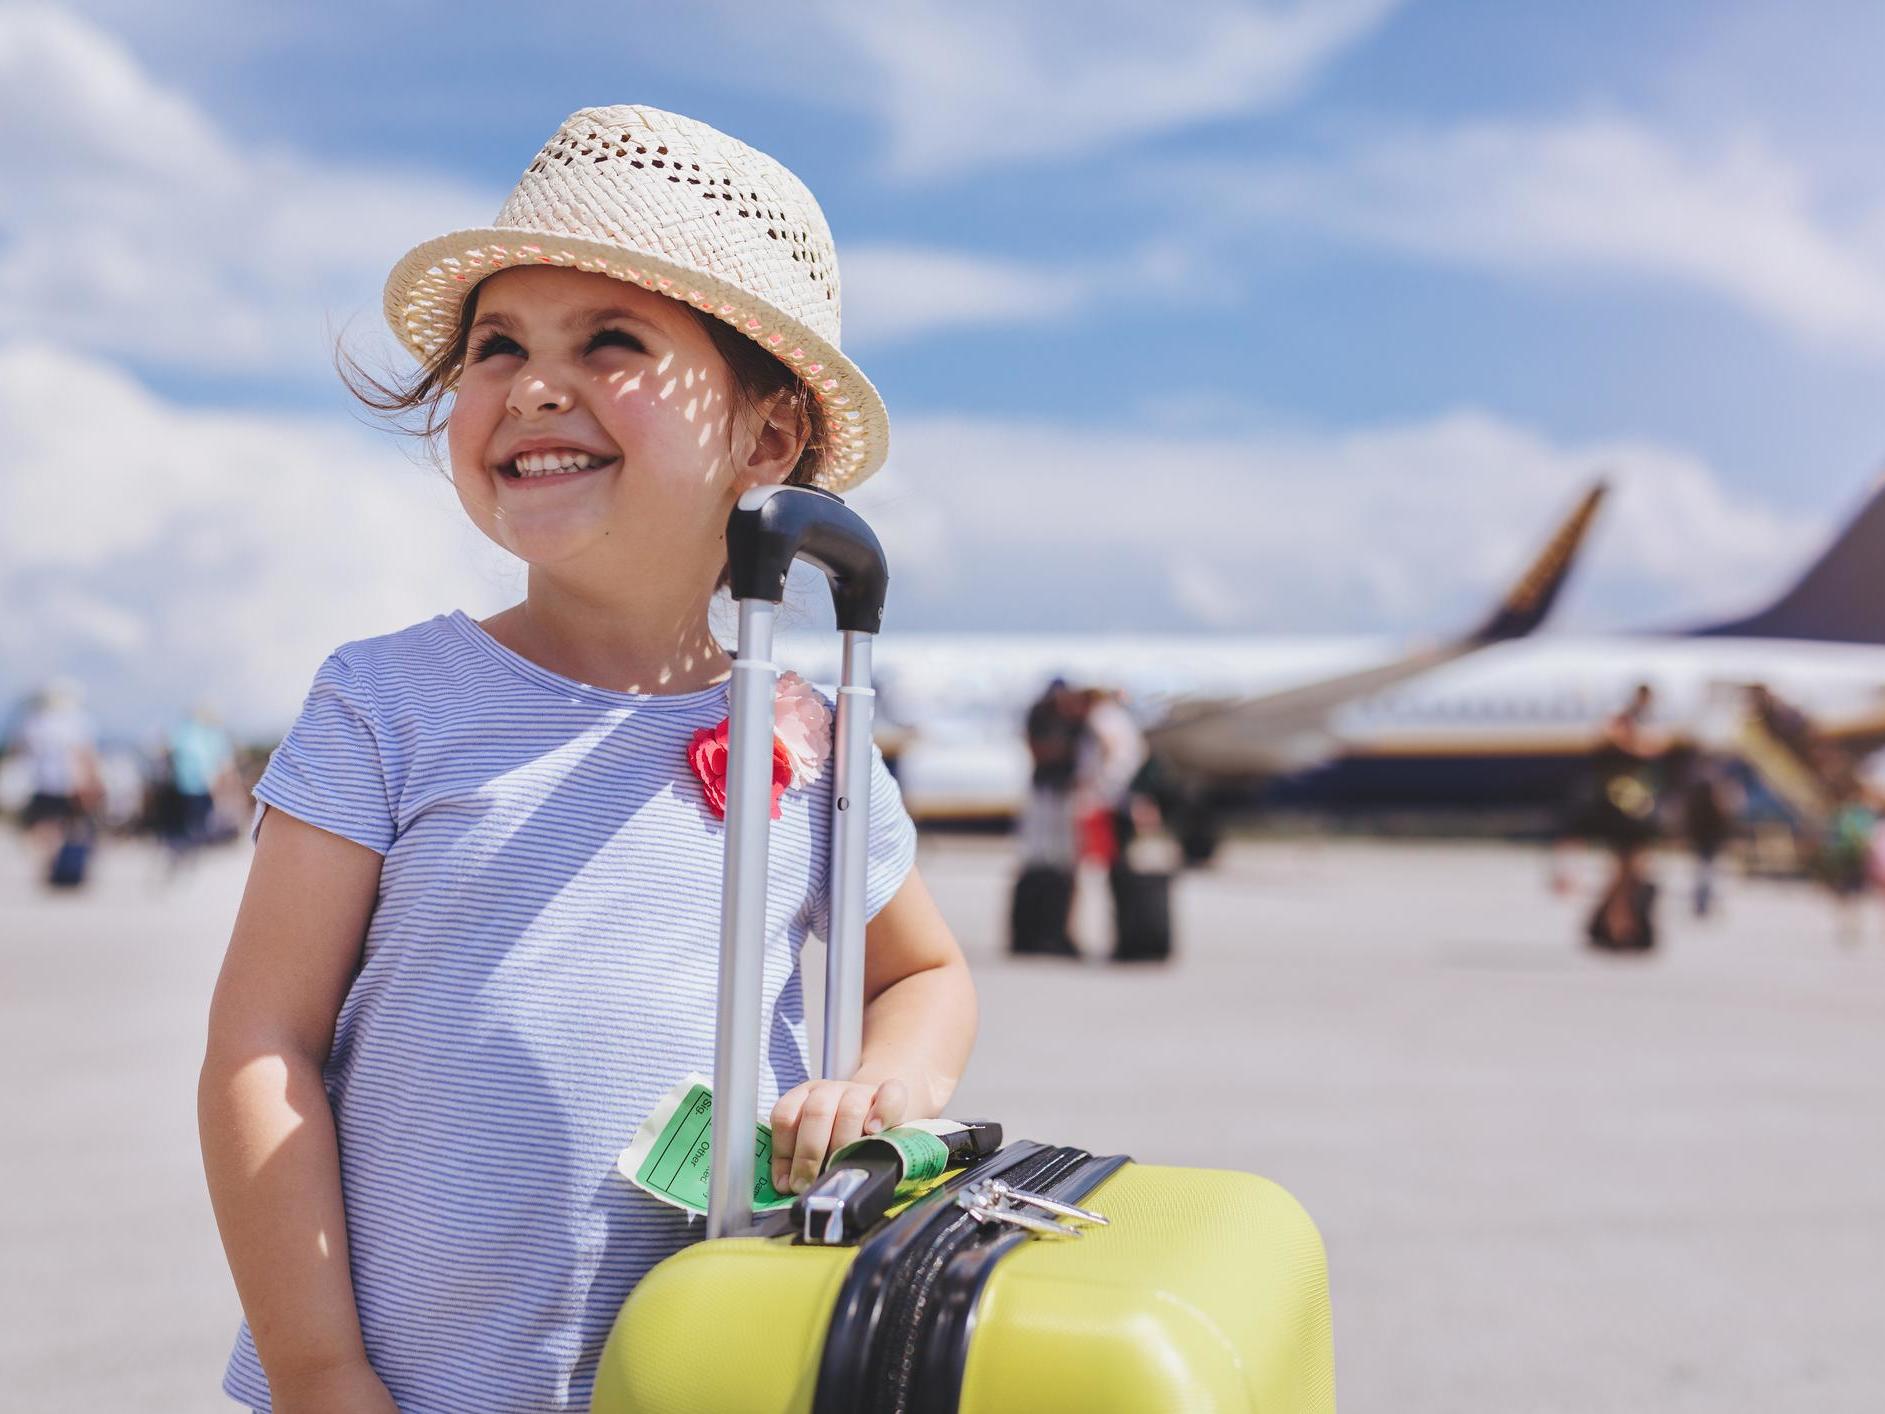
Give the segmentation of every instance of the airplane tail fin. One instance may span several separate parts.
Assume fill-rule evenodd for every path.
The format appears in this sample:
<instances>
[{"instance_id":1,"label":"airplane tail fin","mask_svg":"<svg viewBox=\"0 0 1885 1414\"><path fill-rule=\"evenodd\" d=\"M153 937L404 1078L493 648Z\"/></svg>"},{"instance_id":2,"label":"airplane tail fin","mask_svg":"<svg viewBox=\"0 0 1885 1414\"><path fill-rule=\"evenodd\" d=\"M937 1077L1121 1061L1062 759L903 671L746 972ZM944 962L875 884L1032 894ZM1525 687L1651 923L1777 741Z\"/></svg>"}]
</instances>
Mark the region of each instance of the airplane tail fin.
<instances>
[{"instance_id":1,"label":"airplane tail fin","mask_svg":"<svg viewBox=\"0 0 1885 1414\"><path fill-rule=\"evenodd\" d=\"M1795 639L1885 645L1885 479L1880 480L1859 510L1814 564L1776 601L1746 617L1689 630L1691 635Z\"/></svg>"},{"instance_id":2,"label":"airplane tail fin","mask_svg":"<svg viewBox=\"0 0 1885 1414\"><path fill-rule=\"evenodd\" d=\"M1487 619L1467 639L1472 646L1482 646L1526 636L1536 629L1548 614L1564 584L1609 486L1601 478L1587 491Z\"/></svg>"},{"instance_id":3,"label":"airplane tail fin","mask_svg":"<svg viewBox=\"0 0 1885 1414\"><path fill-rule=\"evenodd\" d=\"M1488 645L1529 634L1544 620L1566 578L1608 488L1599 480L1588 491L1488 617L1472 634L1422 647L1391 661L1264 694L1227 699L1182 699L1171 704L1163 721L1149 730L1148 737L1167 762L1181 770L1232 777L1254 777L1299 768L1325 756L1330 746L1326 720L1337 707L1375 694Z\"/></svg>"}]
</instances>

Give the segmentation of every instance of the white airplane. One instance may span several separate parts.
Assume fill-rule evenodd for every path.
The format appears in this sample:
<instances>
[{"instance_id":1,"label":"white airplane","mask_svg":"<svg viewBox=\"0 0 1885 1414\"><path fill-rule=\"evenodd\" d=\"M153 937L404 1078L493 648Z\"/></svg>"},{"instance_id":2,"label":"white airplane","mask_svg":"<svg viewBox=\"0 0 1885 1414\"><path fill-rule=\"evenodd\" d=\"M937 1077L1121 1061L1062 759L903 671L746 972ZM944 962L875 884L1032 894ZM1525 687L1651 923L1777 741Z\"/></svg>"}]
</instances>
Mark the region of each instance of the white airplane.
<instances>
[{"instance_id":1,"label":"white airplane","mask_svg":"<svg viewBox=\"0 0 1885 1414\"><path fill-rule=\"evenodd\" d=\"M1021 731L1025 711L1050 676L1125 688L1162 760L1199 794L1243 793L1266 782L1280 803L1328 808L1558 807L1599 739L1605 721L1641 682L1654 691L1653 720L1680 738L1710 749L1739 749L1749 686L1763 684L1810 716L1821 735L1861 755L1885 746L1885 483L1880 484L1817 561L1773 604L1737 620L1695 628L1593 637L1528 637L1556 598L1602 490L1587 495L1485 625L1440 647L1396 655L1381 640L1320 638L893 636L877 650L889 713L902 723L899 772L912 813L929 818L1001 817L1012 813L1025 794L1030 767Z\"/></svg>"},{"instance_id":2,"label":"white airplane","mask_svg":"<svg viewBox=\"0 0 1885 1414\"><path fill-rule=\"evenodd\" d=\"M1195 790L1219 782L1256 780L1313 765L1340 749L1329 725L1338 709L1452 662L1530 633L1544 618L1564 581L1604 494L1600 484L1587 492L1483 623L1452 640L1410 650L1367 639L974 635L889 635L873 650L880 693L878 738L895 760L906 804L919 819L1003 818L1013 813L1027 793L1031 767L1022 729L1026 712L1051 677L1120 688L1149 728L1160 754ZM781 635L778 661L822 683L835 680L837 664L832 639Z\"/></svg>"}]
</instances>

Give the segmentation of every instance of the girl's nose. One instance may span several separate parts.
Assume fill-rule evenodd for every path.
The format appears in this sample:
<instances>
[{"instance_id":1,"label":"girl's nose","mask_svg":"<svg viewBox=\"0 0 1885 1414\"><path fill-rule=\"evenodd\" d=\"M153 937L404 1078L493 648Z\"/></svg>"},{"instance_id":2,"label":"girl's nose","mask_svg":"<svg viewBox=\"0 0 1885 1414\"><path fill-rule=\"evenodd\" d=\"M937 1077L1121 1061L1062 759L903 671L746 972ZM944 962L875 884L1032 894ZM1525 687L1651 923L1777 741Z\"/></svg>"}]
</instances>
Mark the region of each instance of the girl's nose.
<instances>
[{"instance_id":1,"label":"girl's nose","mask_svg":"<svg viewBox=\"0 0 1885 1414\"><path fill-rule=\"evenodd\" d=\"M518 379L514 383L507 403L510 412L521 417L567 411L572 405L572 397L567 389L549 382L539 376L532 374Z\"/></svg>"}]
</instances>

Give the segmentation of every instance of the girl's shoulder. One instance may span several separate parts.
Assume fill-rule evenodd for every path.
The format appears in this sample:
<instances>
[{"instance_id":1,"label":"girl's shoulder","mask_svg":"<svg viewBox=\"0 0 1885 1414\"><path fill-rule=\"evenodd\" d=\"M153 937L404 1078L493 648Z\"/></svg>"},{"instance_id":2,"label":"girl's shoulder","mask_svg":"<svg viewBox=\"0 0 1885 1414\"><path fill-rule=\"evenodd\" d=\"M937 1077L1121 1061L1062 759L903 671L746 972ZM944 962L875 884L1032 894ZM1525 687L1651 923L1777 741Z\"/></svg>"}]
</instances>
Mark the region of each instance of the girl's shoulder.
<instances>
[{"instance_id":1,"label":"girl's shoulder","mask_svg":"<svg viewBox=\"0 0 1885 1414\"><path fill-rule=\"evenodd\" d=\"M406 663L464 656L471 646L457 630L454 620L461 615L442 613L390 633L344 642L330 655L357 671L387 670Z\"/></svg>"},{"instance_id":2,"label":"girl's shoulder","mask_svg":"<svg viewBox=\"0 0 1885 1414\"><path fill-rule=\"evenodd\" d=\"M462 693L471 685L467 680L490 667L458 622L462 613L441 614L390 633L347 641L332 651L317 671L313 691L335 693L351 703L356 711L373 718L399 717L443 694Z\"/></svg>"},{"instance_id":3,"label":"girl's shoulder","mask_svg":"<svg viewBox=\"0 0 1885 1414\"><path fill-rule=\"evenodd\" d=\"M480 649L479 638L489 639L462 610L439 614L390 633L345 642L331 652L323 671L337 667L366 688L391 692L423 690L433 685L463 680L466 674L492 666L489 653Z\"/></svg>"}]
</instances>

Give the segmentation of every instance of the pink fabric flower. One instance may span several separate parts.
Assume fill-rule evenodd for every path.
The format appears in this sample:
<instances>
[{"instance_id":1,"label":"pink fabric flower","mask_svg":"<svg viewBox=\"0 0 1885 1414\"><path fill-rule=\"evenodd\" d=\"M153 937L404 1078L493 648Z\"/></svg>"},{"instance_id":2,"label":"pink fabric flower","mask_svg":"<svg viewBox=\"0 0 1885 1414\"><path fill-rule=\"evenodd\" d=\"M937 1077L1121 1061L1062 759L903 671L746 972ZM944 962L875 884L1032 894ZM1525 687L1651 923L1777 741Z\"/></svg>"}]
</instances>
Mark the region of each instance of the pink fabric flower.
<instances>
[{"instance_id":1,"label":"pink fabric flower","mask_svg":"<svg viewBox=\"0 0 1885 1414\"><path fill-rule=\"evenodd\" d=\"M688 751L688 763L702 783L706 802L716 818L725 819L726 811L730 721L724 718L716 727L699 729L693 734ZM773 744L772 768L771 817L776 820L781 816L780 803L784 790L793 783L793 763L784 745L775 733Z\"/></svg>"},{"instance_id":2,"label":"pink fabric flower","mask_svg":"<svg viewBox=\"0 0 1885 1414\"><path fill-rule=\"evenodd\" d=\"M775 737L783 746L791 762L794 785L803 786L818 779L832 750L832 713L825 700L808 682L796 673L787 672L780 675L775 700Z\"/></svg>"}]
</instances>

